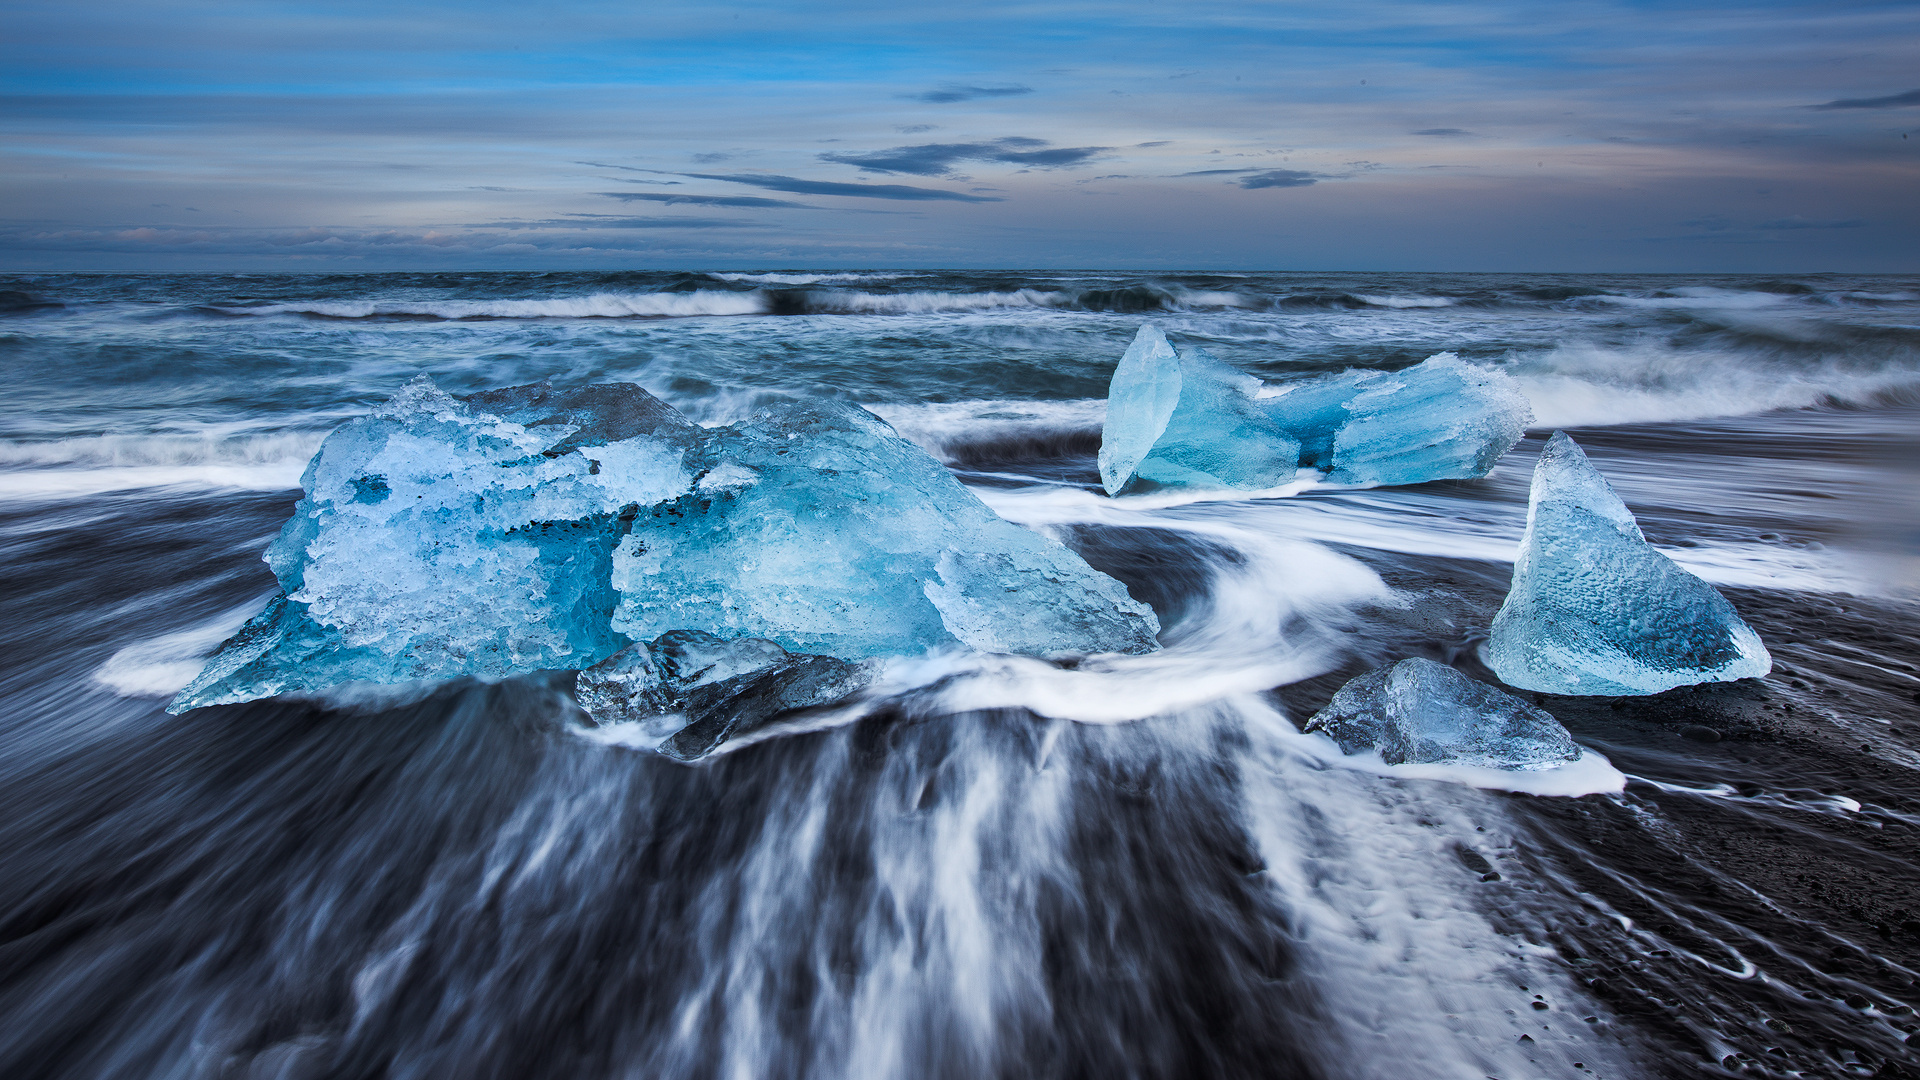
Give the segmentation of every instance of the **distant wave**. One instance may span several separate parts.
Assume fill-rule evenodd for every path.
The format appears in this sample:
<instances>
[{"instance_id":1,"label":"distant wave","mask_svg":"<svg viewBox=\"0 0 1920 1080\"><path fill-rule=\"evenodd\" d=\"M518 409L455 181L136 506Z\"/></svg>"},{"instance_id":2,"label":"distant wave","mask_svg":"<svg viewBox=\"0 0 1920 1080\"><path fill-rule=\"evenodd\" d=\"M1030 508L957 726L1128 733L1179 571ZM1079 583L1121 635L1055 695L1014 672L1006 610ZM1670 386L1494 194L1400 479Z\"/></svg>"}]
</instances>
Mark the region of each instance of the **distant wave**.
<instances>
[{"instance_id":1,"label":"distant wave","mask_svg":"<svg viewBox=\"0 0 1920 1080\"><path fill-rule=\"evenodd\" d=\"M232 317L294 315L344 319L415 318L452 320L473 319L603 318L658 318L762 314L768 311L763 294L756 291L701 290L692 292L608 293L538 299L321 301L250 306L213 306L209 310Z\"/></svg>"},{"instance_id":2,"label":"distant wave","mask_svg":"<svg viewBox=\"0 0 1920 1080\"><path fill-rule=\"evenodd\" d=\"M89 436L47 441L0 441L0 500L37 500L79 497L114 491L173 487L230 488L270 491L298 488L303 470L327 432L317 431L222 436L218 435L158 434L135 436Z\"/></svg>"}]
</instances>

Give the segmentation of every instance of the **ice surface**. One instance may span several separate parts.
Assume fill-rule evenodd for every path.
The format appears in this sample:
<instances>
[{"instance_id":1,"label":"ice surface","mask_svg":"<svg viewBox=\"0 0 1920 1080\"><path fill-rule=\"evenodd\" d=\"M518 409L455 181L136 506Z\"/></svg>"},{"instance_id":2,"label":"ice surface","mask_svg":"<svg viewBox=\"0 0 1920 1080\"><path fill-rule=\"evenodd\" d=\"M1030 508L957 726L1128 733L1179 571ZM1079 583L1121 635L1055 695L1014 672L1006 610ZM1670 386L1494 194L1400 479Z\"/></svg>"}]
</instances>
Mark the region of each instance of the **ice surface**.
<instances>
[{"instance_id":1,"label":"ice surface","mask_svg":"<svg viewBox=\"0 0 1920 1080\"><path fill-rule=\"evenodd\" d=\"M1396 372L1354 371L1290 386L1260 401L1276 425L1302 443L1302 465L1328 470L1327 481L1344 485L1395 485L1484 476L1522 434L1532 417L1529 401L1505 372L1466 364L1449 352Z\"/></svg>"},{"instance_id":2,"label":"ice surface","mask_svg":"<svg viewBox=\"0 0 1920 1080\"><path fill-rule=\"evenodd\" d=\"M1420 658L1410 658L1355 678L1341 688L1325 708L1310 719L1304 730L1328 734L1348 755L1376 749L1387 764L1451 763L1508 770L1538 770L1558 767L1581 758L1581 750L1554 717L1528 703L1468 677L1448 666Z\"/></svg>"},{"instance_id":3,"label":"ice surface","mask_svg":"<svg viewBox=\"0 0 1920 1080\"><path fill-rule=\"evenodd\" d=\"M1111 382L1099 461L1102 483L1110 496L1130 489L1179 486L1252 490L1277 486L1294 478L1300 456L1300 443L1278 429L1254 399L1262 384L1197 348L1175 350L1156 326L1144 325L1122 358Z\"/></svg>"},{"instance_id":4,"label":"ice surface","mask_svg":"<svg viewBox=\"0 0 1920 1080\"><path fill-rule=\"evenodd\" d=\"M672 628L697 629L723 637L765 637L791 650L853 659L910 654L957 643L984 651L1047 656L1153 651L1159 624L1151 610L1057 542L999 518L929 456L864 409L829 401L771 405L740 424L713 431L699 464L705 471L692 492L641 511L614 554L612 580L621 597L613 627L635 640L648 640Z\"/></svg>"},{"instance_id":5,"label":"ice surface","mask_svg":"<svg viewBox=\"0 0 1920 1080\"><path fill-rule=\"evenodd\" d=\"M587 666L627 644L609 625L616 598L609 584L616 517L627 506L678 496L693 484L683 459L702 437L698 428L636 386L606 386L562 393L543 386L508 388L459 402L421 375L369 416L349 422L330 435L305 471L303 499L266 555L284 594L249 624L168 707L173 711L352 682L392 683L466 675L497 677L526 671Z\"/></svg>"},{"instance_id":6,"label":"ice surface","mask_svg":"<svg viewBox=\"0 0 1920 1080\"><path fill-rule=\"evenodd\" d=\"M998 518L927 455L863 409L837 404L778 405L735 427L705 432L638 387L615 384L560 392L547 385L507 388L456 400L421 376L371 415L345 424L324 442L303 477L306 496L266 554L284 593L237 633L168 707L171 711L358 682L377 684L587 668L638 641L678 629L772 639L792 648L852 658L910 653L957 642L985 650L1049 655L1151 650L1159 627L1152 611L1058 543Z\"/></svg>"},{"instance_id":7,"label":"ice surface","mask_svg":"<svg viewBox=\"0 0 1920 1080\"><path fill-rule=\"evenodd\" d=\"M1534 472L1527 527L1515 565L1511 590L1493 623L1488 650L1490 666L1508 684L1542 692L1577 695L1645 695L1683 685L1764 676L1772 663L1759 637L1712 586L1685 571L1647 543L1630 512L1572 439L1556 432L1543 451Z\"/></svg>"},{"instance_id":8,"label":"ice surface","mask_svg":"<svg viewBox=\"0 0 1920 1080\"><path fill-rule=\"evenodd\" d=\"M828 704L846 698L871 682L876 668L831 657L792 654L772 641L752 638L723 639L700 631L675 630L647 645L636 644L580 673L575 696L596 725L639 724L659 740L654 746L663 754L685 760L700 758L729 738L752 731L785 712Z\"/></svg>"}]
</instances>

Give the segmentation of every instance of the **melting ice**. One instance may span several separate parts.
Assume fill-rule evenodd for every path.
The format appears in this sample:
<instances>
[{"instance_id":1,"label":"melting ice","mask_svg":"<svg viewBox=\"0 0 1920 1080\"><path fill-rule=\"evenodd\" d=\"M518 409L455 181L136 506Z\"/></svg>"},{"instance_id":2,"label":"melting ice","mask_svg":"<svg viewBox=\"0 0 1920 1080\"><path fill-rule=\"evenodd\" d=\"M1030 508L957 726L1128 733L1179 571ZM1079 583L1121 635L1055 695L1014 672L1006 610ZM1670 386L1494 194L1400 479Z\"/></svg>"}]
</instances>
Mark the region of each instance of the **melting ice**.
<instances>
[{"instance_id":1,"label":"melting ice","mask_svg":"<svg viewBox=\"0 0 1920 1080\"><path fill-rule=\"evenodd\" d=\"M1543 710L1431 660L1412 657L1354 678L1340 689L1325 708L1310 719L1304 730L1324 732L1350 754L1376 750L1388 765L1447 762L1507 770L1547 770L1581 758L1581 750L1558 720Z\"/></svg>"},{"instance_id":2,"label":"melting ice","mask_svg":"<svg viewBox=\"0 0 1920 1080\"><path fill-rule=\"evenodd\" d=\"M306 494L266 556L284 591L233 637L168 707L172 711L359 682L378 684L588 668L631 644L677 629L768 639L782 646L854 660L952 646L1049 656L1154 649L1158 623L1152 611L1058 543L997 517L932 459L863 409L834 403L775 404L734 427L705 432L637 386L618 384L560 392L544 385L491 391L458 401L421 376L369 416L345 424L325 441L302 479Z\"/></svg>"},{"instance_id":3,"label":"melting ice","mask_svg":"<svg viewBox=\"0 0 1920 1080\"><path fill-rule=\"evenodd\" d=\"M1508 684L1542 692L1576 695L1647 695L1684 685L1765 676L1772 660L1758 636L1714 587L1683 570L1646 542L1632 514L1571 438L1556 432L1542 452L1533 475L1528 518L1509 594L1493 622L1488 650L1490 667Z\"/></svg>"},{"instance_id":4,"label":"melting ice","mask_svg":"<svg viewBox=\"0 0 1920 1080\"><path fill-rule=\"evenodd\" d=\"M1387 485L1484 476L1518 439L1533 416L1527 399L1504 372L1468 365L1447 352L1399 372L1357 371L1270 388L1197 348L1175 349L1156 326L1143 326L1113 374L1099 461L1103 484L1110 495L1151 486L1260 490L1291 482L1299 468L1321 471L1329 482L1344 485Z\"/></svg>"}]
</instances>

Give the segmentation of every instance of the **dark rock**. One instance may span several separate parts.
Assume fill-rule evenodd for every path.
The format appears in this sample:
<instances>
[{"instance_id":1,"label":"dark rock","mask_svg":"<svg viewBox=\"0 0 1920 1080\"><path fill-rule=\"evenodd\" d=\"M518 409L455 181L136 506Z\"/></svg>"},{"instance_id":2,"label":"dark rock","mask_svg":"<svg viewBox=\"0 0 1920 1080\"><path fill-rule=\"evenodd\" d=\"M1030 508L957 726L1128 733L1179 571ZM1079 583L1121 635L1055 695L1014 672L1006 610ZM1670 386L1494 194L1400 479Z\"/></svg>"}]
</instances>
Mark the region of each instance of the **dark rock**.
<instances>
[{"instance_id":1,"label":"dark rock","mask_svg":"<svg viewBox=\"0 0 1920 1080\"><path fill-rule=\"evenodd\" d=\"M1692 741L1707 743L1721 742L1722 736L1718 730L1704 725L1690 724L1681 727L1678 732L1682 737Z\"/></svg>"}]
</instances>

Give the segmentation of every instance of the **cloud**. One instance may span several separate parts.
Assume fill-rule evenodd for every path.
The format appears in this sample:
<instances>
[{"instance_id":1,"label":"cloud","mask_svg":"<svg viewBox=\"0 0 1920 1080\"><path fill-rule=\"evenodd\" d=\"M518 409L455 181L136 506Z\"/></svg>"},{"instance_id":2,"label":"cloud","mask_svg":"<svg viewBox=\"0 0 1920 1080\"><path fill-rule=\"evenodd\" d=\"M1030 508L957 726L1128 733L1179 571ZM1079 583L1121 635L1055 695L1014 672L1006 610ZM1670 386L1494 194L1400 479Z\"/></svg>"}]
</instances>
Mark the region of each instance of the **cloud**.
<instances>
[{"instance_id":1,"label":"cloud","mask_svg":"<svg viewBox=\"0 0 1920 1080\"><path fill-rule=\"evenodd\" d=\"M694 154L692 160L701 164L711 164L723 162L732 159L735 155L725 152L709 152Z\"/></svg>"},{"instance_id":2,"label":"cloud","mask_svg":"<svg viewBox=\"0 0 1920 1080\"><path fill-rule=\"evenodd\" d=\"M875 198L912 201L946 201L985 202L1004 201L999 198L971 195L939 189L933 189L903 185L875 185L807 180L793 177L768 174L717 174L683 173L686 177L744 184L771 190L816 195Z\"/></svg>"},{"instance_id":3,"label":"cloud","mask_svg":"<svg viewBox=\"0 0 1920 1080\"><path fill-rule=\"evenodd\" d=\"M1451 137L1464 137L1471 136L1472 132L1464 129L1444 127L1424 129L1410 132L1410 134L1420 136Z\"/></svg>"},{"instance_id":4,"label":"cloud","mask_svg":"<svg viewBox=\"0 0 1920 1080\"><path fill-rule=\"evenodd\" d=\"M1805 106L1805 108L1817 110L1876 109L1920 105L1920 88L1901 93L1876 98L1854 99L1841 99L1820 104Z\"/></svg>"},{"instance_id":5,"label":"cloud","mask_svg":"<svg viewBox=\"0 0 1920 1080\"><path fill-rule=\"evenodd\" d=\"M691 205L736 207L820 209L809 205L790 201L749 196L727 196L662 193L598 192L600 196L627 201L650 201L670 205Z\"/></svg>"},{"instance_id":6,"label":"cloud","mask_svg":"<svg viewBox=\"0 0 1920 1080\"><path fill-rule=\"evenodd\" d=\"M1310 186L1316 183L1319 178L1310 173L1293 170L1273 170L1242 177L1238 185L1244 189L1281 188Z\"/></svg>"},{"instance_id":7,"label":"cloud","mask_svg":"<svg viewBox=\"0 0 1920 1080\"><path fill-rule=\"evenodd\" d=\"M1181 177L1207 176L1241 174L1261 171L1253 168L1227 168L1225 169L1213 169L1188 172L1174 175Z\"/></svg>"},{"instance_id":8,"label":"cloud","mask_svg":"<svg viewBox=\"0 0 1920 1080\"><path fill-rule=\"evenodd\" d=\"M1796 217L1765 222L1757 224L1753 227L1760 230L1842 229L1863 227L1868 223L1861 219L1831 220L1810 220Z\"/></svg>"},{"instance_id":9,"label":"cloud","mask_svg":"<svg viewBox=\"0 0 1920 1080\"><path fill-rule=\"evenodd\" d=\"M1018 96L1033 93L1033 88L1022 85L1013 84L998 86L977 86L949 84L936 89L905 96L912 100L933 103L951 103L986 98Z\"/></svg>"},{"instance_id":10,"label":"cloud","mask_svg":"<svg viewBox=\"0 0 1920 1080\"><path fill-rule=\"evenodd\" d=\"M1054 168L1078 165L1105 151L1106 147L1050 148L1045 140L1021 137L1010 137L988 142L914 145L866 153L829 152L818 155L821 160L855 166L866 171L933 176L950 175L954 163L962 161L983 161L1018 165L1033 168Z\"/></svg>"}]
</instances>

